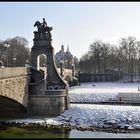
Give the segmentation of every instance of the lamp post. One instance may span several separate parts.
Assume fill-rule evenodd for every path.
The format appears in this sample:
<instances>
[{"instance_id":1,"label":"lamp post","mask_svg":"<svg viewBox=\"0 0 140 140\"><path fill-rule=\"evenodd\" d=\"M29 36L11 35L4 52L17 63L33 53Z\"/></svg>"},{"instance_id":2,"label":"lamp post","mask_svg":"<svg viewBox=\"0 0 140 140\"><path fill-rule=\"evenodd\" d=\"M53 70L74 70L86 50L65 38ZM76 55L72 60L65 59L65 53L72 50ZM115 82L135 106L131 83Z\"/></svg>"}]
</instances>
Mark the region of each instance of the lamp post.
<instances>
[{"instance_id":1,"label":"lamp post","mask_svg":"<svg viewBox=\"0 0 140 140\"><path fill-rule=\"evenodd\" d=\"M3 66L3 62L4 61L0 60L0 68L4 67Z\"/></svg>"},{"instance_id":2,"label":"lamp post","mask_svg":"<svg viewBox=\"0 0 140 140\"><path fill-rule=\"evenodd\" d=\"M16 58L14 57L13 59L14 63L14 67L16 67Z\"/></svg>"},{"instance_id":3,"label":"lamp post","mask_svg":"<svg viewBox=\"0 0 140 140\"><path fill-rule=\"evenodd\" d=\"M71 66L72 66L72 77L76 76L75 75L74 72L75 74L75 64L73 62Z\"/></svg>"},{"instance_id":4,"label":"lamp post","mask_svg":"<svg viewBox=\"0 0 140 140\"><path fill-rule=\"evenodd\" d=\"M29 67L29 60L26 60L26 62L25 67Z\"/></svg>"},{"instance_id":5,"label":"lamp post","mask_svg":"<svg viewBox=\"0 0 140 140\"><path fill-rule=\"evenodd\" d=\"M10 44L9 43L5 43L7 44L3 44L5 45L3 46L7 48L7 68L8 66L8 49L10 46Z\"/></svg>"},{"instance_id":6,"label":"lamp post","mask_svg":"<svg viewBox=\"0 0 140 140\"><path fill-rule=\"evenodd\" d=\"M45 83L44 81L45 85L45 92L47 89L47 66L44 62L43 67L45 68L44 71L45 69L44 74L44 79Z\"/></svg>"},{"instance_id":7,"label":"lamp post","mask_svg":"<svg viewBox=\"0 0 140 140\"><path fill-rule=\"evenodd\" d=\"M62 60L60 60L60 74L63 78L63 67L64 61Z\"/></svg>"}]
</instances>

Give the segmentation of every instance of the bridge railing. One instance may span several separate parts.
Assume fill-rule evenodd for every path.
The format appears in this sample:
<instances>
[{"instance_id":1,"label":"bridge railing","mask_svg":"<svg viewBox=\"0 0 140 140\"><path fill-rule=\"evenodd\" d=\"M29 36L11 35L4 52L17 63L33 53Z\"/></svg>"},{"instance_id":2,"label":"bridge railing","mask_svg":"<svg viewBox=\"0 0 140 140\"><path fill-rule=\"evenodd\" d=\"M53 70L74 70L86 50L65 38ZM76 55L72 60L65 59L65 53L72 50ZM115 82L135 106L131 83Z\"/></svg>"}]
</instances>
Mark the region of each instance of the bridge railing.
<instances>
[{"instance_id":1,"label":"bridge railing","mask_svg":"<svg viewBox=\"0 0 140 140\"><path fill-rule=\"evenodd\" d=\"M72 76L72 70L70 69L63 68L63 74L65 78L67 75ZM46 68L44 67L39 67L40 70L46 71ZM57 70L59 73L60 75L61 71L60 73L61 69L59 68L57 68Z\"/></svg>"},{"instance_id":2,"label":"bridge railing","mask_svg":"<svg viewBox=\"0 0 140 140\"><path fill-rule=\"evenodd\" d=\"M10 67L6 68L0 68L0 79L4 78L15 77L20 76L27 75L28 71L28 68L26 67Z\"/></svg>"},{"instance_id":3,"label":"bridge railing","mask_svg":"<svg viewBox=\"0 0 140 140\"><path fill-rule=\"evenodd\" d=\"M70 69L63 69L63 73L64 77L67 76L67 75L72 76L72 70ZM60 68L57 68L57 69L60 74Z\"/></svg>"}]
</instances>

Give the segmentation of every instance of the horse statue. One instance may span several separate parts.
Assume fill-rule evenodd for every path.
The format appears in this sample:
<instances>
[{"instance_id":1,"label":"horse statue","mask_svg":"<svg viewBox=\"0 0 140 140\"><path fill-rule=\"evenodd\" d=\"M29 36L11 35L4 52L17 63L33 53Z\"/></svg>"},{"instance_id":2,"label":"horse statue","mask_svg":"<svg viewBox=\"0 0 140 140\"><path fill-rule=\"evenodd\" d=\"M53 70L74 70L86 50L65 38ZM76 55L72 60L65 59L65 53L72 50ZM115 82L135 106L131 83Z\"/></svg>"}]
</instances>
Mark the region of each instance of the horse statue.
<instances>
[{"instance_id":1,"label":"horse statue","mask_svg":"<svg viewBox=\"0 0 140 140\"><path fill-rule=\"evenodd\" d=\"M36 21L34 25L35 28L37 25L38 31L39 32L48 32L50 35L50 32L53 28L46 25L45 26L38 21Z\"/></svg>"},{"instance_id":2,"label":"horse statue","mask_svg":"<svg viewBox=\"0 0 140 140\"><path fill-rule=\"evenodd\" d=\"M39 32L43 31L42 30L42 26L40 22L38 21L36 21L34 25L35 28L37 26Z\"/></svg>"}]
</instances>

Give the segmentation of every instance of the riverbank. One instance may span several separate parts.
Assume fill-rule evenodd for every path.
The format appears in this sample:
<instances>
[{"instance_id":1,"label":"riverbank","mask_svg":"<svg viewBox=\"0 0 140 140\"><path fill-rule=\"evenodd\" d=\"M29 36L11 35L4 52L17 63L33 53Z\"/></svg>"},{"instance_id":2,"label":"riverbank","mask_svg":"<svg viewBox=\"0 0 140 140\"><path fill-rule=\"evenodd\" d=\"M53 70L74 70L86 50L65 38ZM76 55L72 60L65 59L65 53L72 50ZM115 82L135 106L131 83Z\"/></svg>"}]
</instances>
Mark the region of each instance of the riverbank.
<instances>
[{"instance_id":1,"label":"riverbank","mask_svg":"<svg viewBox=\"0 0 140 140\"><path fill-rule=\"evenodd\" d=\"M92 101L93 102L107 101L110 97L115 98L119 91L125 91L129 90L133 91L133 92L137 90L138 83L129 83L125 84L121 83L94 83L95 86L93 87L93 83L87 83L89 84L84 84L77 88L75 87L70 89L70 94L69 92L70 100L71 101L80 102L83 104L70 104L70 108L60 115L56 117L52 118L41 117L37 117L18 119L10 119L5 122L1 119L1 126L4 125L17 125L21 127L34 127L53 128L57 128L63 130L72 130L74 129L82 131L104 131L112 133L127 133L131 132L140 131L140 110L139 106L123 105L102 105L92 104ZM82 103L86 101L91 103L91 104L86 104Z\"/></svg>"},{"instance_id":2,"label":"riverbank","mask_svg":"<svg viewBox=\"0 0 140 140\"><path fill-rule=\"evenodd\" d=\"M26 128L33 129L37 129L35 128L50 130L48 129L53 130L53 129L55 130L59 130L61 132L69 131L73 130L84 131L90 131L92 132L99 131L111 133L138 133L140 132L140 129L135 129L137 130L125 128L118 128L114 127L102 128L96 126L92 126L88 127L83 125L76 125L76 126L68 124L61 124L57 125L51 124L46 124L45 122L43 123L33 123L21 122L23 123L15 122L9 122L3 121L1 122L0 123L0 130L3 130L7 128L8 127Z\"/></svg>"},{"instance_id":3,"label":"riverbank","mask_svg":"<svg viewBox=\"0 0 140 140\"><path fill-rule=\"evenodd\" d=\"M0 138L139 138L140 136L140 135L139 131L127 131L123 130L120 132L115 131L111 130L113 131L95 130L94 131L88 130L73 129L57 128L50 128L43 126L34 125L26 126L20 126L22 125L15 126L14 124L12 125L4 125L4 127L0 127Z\"/></svg>"}]
</instances>

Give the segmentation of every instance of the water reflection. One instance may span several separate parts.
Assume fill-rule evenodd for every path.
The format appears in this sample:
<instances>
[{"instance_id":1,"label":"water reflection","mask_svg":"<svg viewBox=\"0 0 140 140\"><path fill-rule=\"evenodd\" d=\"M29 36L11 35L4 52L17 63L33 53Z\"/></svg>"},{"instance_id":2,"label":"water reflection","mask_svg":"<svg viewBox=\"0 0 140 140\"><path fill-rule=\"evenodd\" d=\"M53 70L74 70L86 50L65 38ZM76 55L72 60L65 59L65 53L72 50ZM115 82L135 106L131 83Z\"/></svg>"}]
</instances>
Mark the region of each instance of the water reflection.
<instances>
[{"instance_id":1,"label":"water reflection","mask_svg":"<svg viewBox=\"0 0 140 140\"><path fill-rule=\"evenodd\" d=\"M98 131L93 132L89 131L85 131L71 130L70 135L69 137L72 138L140 138L140 133L110 133Z\"/></svg>"},{"instance_id":2,"label":"water reflection","mask_svg":"<svg viewBox=\"0 0 140 140\"><path fill-rule=\"evenodd\" d=\"M110 133L98 131L93 131L95 132L89 131L81 131L74 129L75 130L58 129L47 128L39 127L29 127L11 126L3 126L1 127L0 128L0 138L140 138L140 133L116 133Z\"/></svg>"},{"instance_id":3,"label":"water reflection","mask_svg":"<svg viewBox=\"0 0 140 140\"><path fill-rule=\"evenodd\" d=\"M63 129L52 129L48 128L32 127L27 127L11 126L2 126L0 129L0 138L69 138L70 132L71 131L67 131Z\"/></svg>"}]
</instances>

